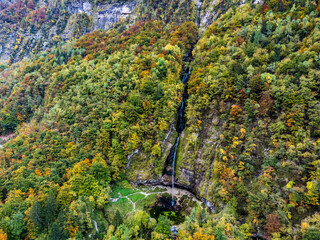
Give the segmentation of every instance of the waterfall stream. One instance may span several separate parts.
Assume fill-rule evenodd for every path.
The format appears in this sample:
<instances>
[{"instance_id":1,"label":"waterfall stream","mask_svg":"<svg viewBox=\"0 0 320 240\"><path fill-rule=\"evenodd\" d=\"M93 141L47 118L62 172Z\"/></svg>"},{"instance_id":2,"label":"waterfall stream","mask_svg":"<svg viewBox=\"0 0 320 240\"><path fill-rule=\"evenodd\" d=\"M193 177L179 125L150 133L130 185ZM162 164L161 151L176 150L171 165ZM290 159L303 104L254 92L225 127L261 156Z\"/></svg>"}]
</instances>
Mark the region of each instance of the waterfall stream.
<instances>
[{"instance_id":1,"label":"waterfall stream","mask_svg":"<svg viewBox=\"0 0 320 240\"><path fill-rule=\"evenodd\" d=\"M97 222L94 220L93 220L95 228L96 233L99 233L98 226L97 227Z\"/></svg>"},{"instance_id":2,"label":"waterfall stream","mask_svg":"<svg viewBox=\"0 0 320 240\"><path fill-rule=\"evenodd\" d=\"M180 138L180 134L179 134L175 145L174 148L174 154L172 164L172 204L170 205L174 206L174 180L175 166L176 156L177 150L179 143Z\"/></svg>"},{"instance_id":3,"label":"waterfall stream","mask_svg":"<svg viewBox=\"0 0 320 240\"><path fill-rule=\"evenodd\" d=\"M172 170L171 174L172 186L172 204L170 205L174 206L175 202L174 201L174 195L175 175L175 167L177 155L177 151L179 144L180 140L180 136L183 131L185 127L185 115L186 101L188 97L187 85L189 77L191 72L191 68L189 66L186 71L181 80L181 81L184 85L183 99L180 106L178 113L178 117L176 130L178 134L175 145L174 145L170 155L169 154L169 158L173 157L172 158L171 166ZM190 59L191 54L187 54L186 57L187 60L191 60Z\"/></svg>"}]
</instances>

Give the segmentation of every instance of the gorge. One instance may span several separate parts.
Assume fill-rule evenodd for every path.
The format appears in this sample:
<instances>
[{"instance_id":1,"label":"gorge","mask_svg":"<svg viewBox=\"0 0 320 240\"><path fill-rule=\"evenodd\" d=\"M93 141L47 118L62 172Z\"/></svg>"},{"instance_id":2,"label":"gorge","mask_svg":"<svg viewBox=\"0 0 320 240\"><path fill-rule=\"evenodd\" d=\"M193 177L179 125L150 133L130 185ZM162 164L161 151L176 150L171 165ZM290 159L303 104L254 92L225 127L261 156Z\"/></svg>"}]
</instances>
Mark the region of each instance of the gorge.
<instances>
[{"instance_id":1,"label":"gorge","mask_svg":"<svg viewBox=\"0 0 320 240\"><path fill-rule=\"evenodd\" d=\"M85 0L2 0L0 7L0 240L81 240L85 239L106 240L150 240L189 239L198 240L255 239L278 240L299 239L303 240L320 239L320 162L320 109L319 105L320 67L320 1L285 0L281 1L181 0Z\"/></svg>"}]
</instances>

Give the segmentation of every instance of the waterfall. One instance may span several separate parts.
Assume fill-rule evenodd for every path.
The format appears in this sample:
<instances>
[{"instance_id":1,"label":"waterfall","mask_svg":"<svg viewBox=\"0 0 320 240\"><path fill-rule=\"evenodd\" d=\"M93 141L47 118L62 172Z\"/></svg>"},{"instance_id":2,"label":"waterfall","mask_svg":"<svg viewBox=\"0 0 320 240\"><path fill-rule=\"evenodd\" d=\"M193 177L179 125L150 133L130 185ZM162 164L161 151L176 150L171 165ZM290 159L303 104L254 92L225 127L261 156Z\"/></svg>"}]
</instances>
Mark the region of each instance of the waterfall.
<instances>
[{"instance_id":1,"label":"waterfall","mask_svg":"<svg viewBox=\"0 0 320 240\"><path fill-rule=\"evenodd\" d=\"M183 131L185 127L185 122L184 124L185 119L184 117L185 113L186 101L188 97L187 87L187 83L191 72L191 68L189 66L183 76L181 81L184 85L183 99L181 103L181 105L178 112L178 118L176 132L177 130L178 136L176 142L173 148L171 153L173 152L171 167L172 169L171 177L172 181L172 200L171 205L174 206L174 195L175 175L175 167L177 155L177 150L179 145L180 137L180 136ZM192 55L187 53L186 58L188 58Z\"/></svg>"},{"instance_id":2,"label":"waterfall","mask_svg":"<svg viewBox=\"0 0 320 240\"><path fill-rule=\"evenodd\" d=\"M182 83L185 83L188 78L188 74L187 73L183 76Z\"/></svg>"},{"instance_id":3,"label":"waterfall","mask_svg":"<svg viewBox=\"0 0 320 240\"><path fill-rule=\"evenodd\" d=\"M97 222L94 220L93 220L96 232L97 233L99 233L98 226L97 227Z\"/></svg>"},{"instance_id":4,"label":"waterfall","mask_svg":"<svg viewBox=\"0 0 320 240\"><path fill-rule=\"evenodd\" d=\"M180 134L179 134L175 145L174 148L174 152L172 164L172 206L174 206L174 181L175 183L174 179L175 167L176 157L177 149L179 144Z\"/></svg>"},{"instance_id":5,"label":"waterfall","mask_svg":"<svg viewBox=\"0 0 320 240\"><path fill-rule=\"evenodd\" d=\"M179 112L178 120L177 131L179 134L183 131L184 127L184 115L185 105L185 101L183 98Z\"/></svg>"}]
</instances>

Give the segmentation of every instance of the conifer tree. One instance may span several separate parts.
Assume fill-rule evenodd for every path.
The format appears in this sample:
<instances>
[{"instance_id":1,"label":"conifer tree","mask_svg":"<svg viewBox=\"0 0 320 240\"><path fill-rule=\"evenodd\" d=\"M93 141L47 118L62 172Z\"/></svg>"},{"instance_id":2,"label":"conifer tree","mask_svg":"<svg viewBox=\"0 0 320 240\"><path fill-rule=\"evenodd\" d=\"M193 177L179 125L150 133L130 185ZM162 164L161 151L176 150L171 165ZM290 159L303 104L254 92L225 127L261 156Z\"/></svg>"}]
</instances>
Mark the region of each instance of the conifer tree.
<instances>
[{"instance_id":1,"label":"conifer tree","mask_svg":"<svg viewBox=\"0 0 320 240\"><path fill-rule=\"evenodd\" d=\"M50 190L49 195L43 210L45 222L49 230L49 226L53 219L54 219L57 208L57 205L55 197L52 191L51 192Z\"/></svg>"},{"instance_id":2,"label":"conifer tree","mask_svg":"<svg viewBox=\"0 0 320 240\"><path fill-rule=\"evenodd\" d=\"M37 200L33 205L31 209L30 216L31 221L38 227L41 228L43 221L43 210L41 205Z\"/></svg>"},{"instance_id":3,"label":"conifer tree","mask_svg":"<svg viewBox=\"0 0 320 240\"><path fill-rule=\"evenodd\" d=\"M54 222L51 228L49 233L48 240L59 240L63 239L63 234L61 230L57 224L55 223Z\"/></svg>"},{"instance_id":4,"label":"conifer tree","mask_svg":"<svg viewBox=\"0 0 320 240\"><path fill-rule=\"evenodd\" d=\"M117 210L113 220L113 225L116 227L118 227L122 224L123 220L120 214L119 210Z\"/></svg>"}]
</instances>

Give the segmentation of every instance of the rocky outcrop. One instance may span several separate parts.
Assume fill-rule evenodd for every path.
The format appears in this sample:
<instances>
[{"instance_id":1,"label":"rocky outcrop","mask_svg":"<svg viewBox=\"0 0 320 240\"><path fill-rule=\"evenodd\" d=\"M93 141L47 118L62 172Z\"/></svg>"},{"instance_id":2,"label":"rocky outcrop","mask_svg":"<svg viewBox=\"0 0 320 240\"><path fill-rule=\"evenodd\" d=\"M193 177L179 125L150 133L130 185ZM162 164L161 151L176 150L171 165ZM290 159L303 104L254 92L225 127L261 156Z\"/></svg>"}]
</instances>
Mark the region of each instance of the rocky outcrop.
<instances>
[{"instance_id":1,"label":"rocky outcrop","mask_svg":"<svg viewBox=\"0 0 320 240\"><path fill-rule=\"evenodd\" d=\"M164 166L165 166L166 160L169 154L171 149L175 142L177 135L174 125L174 121L170 126L167 134L164 139L162 143L162 150L161 148L162 153L160 158L150 155L150 153L145 153L142 151L136 150L131 153L128 157L128 161L126 167L128 180L141 183L146 182L154 184L160 184L160 180ZM155 162L157 162L159 166L155 166Z\"/></svg>"},{"instance_id":2,"label":"rocky outcrop","mask_svg":"<svg viewBox=\"0 0 320 240\"><path fill-rule=\"evenodd\" d=\"M88 32L99 29L105 30L109 29L122 19L126 19L133 23L137 19L139 7L148 7L143 0L131 0L125 1L121 0L107 1L103 3L94 3L97 1L81 0L70 0L66 3L61 3L61 6L52 6L44 1L38 4L37 8L47 8L47 12L51 12L53 16L56 12L60 12L57 19L49 19L44 23L36 31L30 27L22 27L20 30L10 31L0 24L0 63L5 63L9 60L12 62L17 62L25 57L29 56L30 52L38 52L43 51L53 46L58 42L62 40L67 40L73 37L79 37ZM230 6L220 6L219 1L215 0L193 0L196 6L197 14L196 20L202 32L222 13L227 10ZM254 3L261 4L264 0L255 0ZM248 0L240 0L237 4L243 4Z\"/></svg>"},{"instance_id":3,"label":"rocky outcrop","mask_svg":"<svg viewBox=\"0 0 320 240\"><path fill-rule=\"evenodd\" d=\"M122 2L120 1L111 3L107 3L95 5L88 1L78 0L77 1L73 1L69 4L68 9L71 14L86 14L92 18L92 22L89 30L104 29L109 29L117 22L121 19L129 18L130 16L135 17L135 9L137 5L137 1L132 1Z\"/></svg>"},{"instance_id":4,"label":"rocky outcrop","mask_svg":"<svg viewBox=\"0 0 320 240\"><path fill-rule=\"evenodd\" d=\"M133 23L137 15L137 10L138 2L133 0L131 1L113 1L110 3L101 3L93 4L94 1L82 0L72 0L68 3L62 3L59 10L59 6L48 6L44 3L38 3L37 9L44 8L51 12L53 16L54 13L60 11L58 18L49 19L41 25L39 25L36 31L30 27L26 27L22 26L19 30L10 31L10 25L5 25L4 23L0 23L0 63L15 62L29 56L31 52L40 52L55 45L62 40L67 40L76 37L76 38L88 32L99 29L105 30L109 29L122 19L131 19Z\"/></svg>"},{"instance_id":5,"label":"rocky outcrop","mask_svg":"<svg viewBox=\"0 0 320 240\"><path fill-rule=\"evenodd\" d=\"M216 18L221 14L230 8L232 6L221 6L219 5L220 1L216 0L194 0L196 3L198 11L198 24L201 31L204 31L207 27L211 25ZM252 1L244 0L240 0L235 3L240 6L246 3L246 2L250 2ZM262 4L264 0L253 0L253 4Z\"/></svg>"},{"instance_id":6,"label":"rocky outcrop","mask_svg":"<svg viewBox=\"0 0 320 240\"><path fill-rule=\"evenodd\" d=\"M209 202L213 200L209 190L213 187L212 181L214 158L216 148L218 148L220 141L219 137L221 133L220 123L214 114L208 118L204 128L206 130L202 132L201 136L193 136L186 130L186 134L182 135L181 144L179 151L179 155L176 168L176 183L188 189L191 189L196 192L199 197L205 199ZM195 145L198 150L194 152Z\"/></svg>"},{"instance_id":7,"label":"rocky outcrop","mask_svg":"<svg viewBox=\"0 0 320 240\"><path fill-rule=\"evenodd\" d=\"M180 142L177 151L177 155L175 175L175 186L186 189L193 193L206 204L209 208L214 209L212 202L214 197L212 194L216 185L213 181L213 174L215 156L216 150L219 146L220 142L220 135L222 132L221 124L215 114L209 115L204 127L204 131L194 135L190 134L187 130L181 133ZM141 184L149 184L153 185L158 184L169 186L172 184L171 171L171 164L167 160L170 154L170 150L174 145L177 134L172 134L171 129L164 141L165 150L162 151L161 164L164 169L162 176L157 176L153 174L154 168L151 163L148 167L137 167L148 163L151 156L146 156L141 153L136 155L129 163L133 165L129 171L132 181ZM217 0L195 0L198 13L197 21L200 30L204 30L224 11L228 8L227 6L222 6L226 9L221 9ZM238 2L239 6L246 3L246 0ZM262 3L262 0L256 0L254 4ZM195 148L197 149L195 153Z\"/></svg>"}]
</instances>

